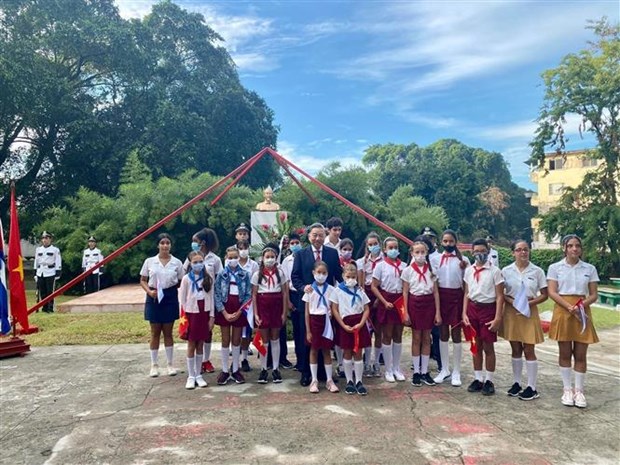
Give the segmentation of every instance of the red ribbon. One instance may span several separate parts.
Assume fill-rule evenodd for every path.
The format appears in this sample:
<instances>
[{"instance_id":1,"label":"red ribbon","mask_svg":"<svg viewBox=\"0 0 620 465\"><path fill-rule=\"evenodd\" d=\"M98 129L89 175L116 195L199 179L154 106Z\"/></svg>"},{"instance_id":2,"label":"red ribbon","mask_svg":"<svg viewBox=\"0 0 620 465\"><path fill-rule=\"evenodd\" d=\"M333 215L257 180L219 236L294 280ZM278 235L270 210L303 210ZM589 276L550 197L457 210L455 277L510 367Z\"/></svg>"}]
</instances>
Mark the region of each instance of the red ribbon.
<instances>
[{"instance_id":1,"label":"red ribbon","mask_svg":"<svg viewBox=\"0 0 620 465\"><path fill-rule=\"evenodd\" d=\"M474 266L473 270L474 274L473 276L477 283L479 280L480 274L487 268L481 267L483 268L479 268L475 266Z\"/></svg>"},{"instance_id":2,"label":"red ribbon","mask_svg":"<svg viewBox=\"0 0 620 465\"><path fill-rule=\"evenodd\" d=\"M353 353L359 353L359 329L353 331L354 341Z\"/></svg>"},{"instance_id":3,"label":"red ribbon","mask_svg":"<svg viewBox=\"0 0 620 465\"><path fill-rule=\"evenodd\" d=\"M420 283L423 279L426 284L427 280L425 275L429 268L429 267L428 263L425 263L421 271L417 264L418 263L413 262L411 266L413 269L418 275L418 280Z\"/></svg>"},{"instance_id":4,"label":"red ribbon","mask_svg":"<svg viewBox=\"0 0 620 465\"><path fill-rule=\"evenodd\" d=\"M440 267L444 265L444 263L447 263L449 258L457 257L455 256L457 255L447 253L443 253L441 257L440 263Z\"/></svg>"}]
</instances>

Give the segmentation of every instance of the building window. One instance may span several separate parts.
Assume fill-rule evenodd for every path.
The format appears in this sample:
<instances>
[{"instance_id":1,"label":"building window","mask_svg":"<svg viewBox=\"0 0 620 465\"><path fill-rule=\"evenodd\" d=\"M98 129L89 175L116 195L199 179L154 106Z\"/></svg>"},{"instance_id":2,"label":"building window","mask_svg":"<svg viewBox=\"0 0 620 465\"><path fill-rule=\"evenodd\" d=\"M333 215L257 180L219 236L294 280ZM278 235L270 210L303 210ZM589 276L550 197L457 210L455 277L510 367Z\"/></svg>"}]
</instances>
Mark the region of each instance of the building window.
<instances>
[{"instance_id":1,"label":"building window","mask_svg":"<svg viewBox=\"0 0 620 465\"><path fill-rule=\"evenodd\" d=\"M564 160L561 158L557 158L559 159L553 159L549 161L549 170L558 170L563 168Z\"/></svg>"},{"instance_id":2,"label":"building window","mask_svg":"<svg viewBox=\"0 0 620 465\"><path fill-rule=\"evenodd\" d=\"M582 161L582 166L585 167L596 167L597 165L598 160L597 159L589 158L584 158Z\"/></svg>"},{"instance_id":3,"label":"building window","mask_svg":"<svg viewBox=\"0 0 620 465\"><path fill-rule=\"evenodd\" d=\"M549 185L549 195L561 195L563 192L564 187L564 183L552 183L550 184Z\"/></svg>"}]
</instances>

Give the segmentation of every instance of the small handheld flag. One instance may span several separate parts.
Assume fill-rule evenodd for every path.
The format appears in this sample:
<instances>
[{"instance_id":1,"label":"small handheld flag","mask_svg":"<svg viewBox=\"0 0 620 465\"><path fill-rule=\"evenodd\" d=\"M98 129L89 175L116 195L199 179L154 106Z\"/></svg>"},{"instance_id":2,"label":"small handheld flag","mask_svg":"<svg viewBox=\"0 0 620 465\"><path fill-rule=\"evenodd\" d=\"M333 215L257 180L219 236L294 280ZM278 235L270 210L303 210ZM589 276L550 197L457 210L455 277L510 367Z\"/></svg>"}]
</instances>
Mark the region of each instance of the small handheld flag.
<instances>
[{"instance_id":1,"label":"small handheld flag","mask_svg":"<svg viewBox=\"0 0 620 465\"><path fill-rule=\"evenodd\" d=\"M402 323L404 324L407 319L407 317L404 306L404 299L402 295L398 297L398 298L393 304L395 309L399 312L399 315Z\"/></svg>"},{"instance_id":2,"label":"small handheld flag","mask_svg":"<svg viewBox=\"0 0 620 465\"><path fill-rule=\"evenodd\" d=\"M254 328L254 313L253 308L252 299L248 299L240 308L240 309L246 316L250 329L249 332L247 326L243 328L243 338L249 338L251 332Z\"/></svg>"},{"instance_id":3,"label":"small handheld flag","mask_svg":"<svg viewBox=\"0 0 620 465\"><path fill-rule=\"evenodd\" d=\"M470 342L470 351L473 355L477 355L478 351L477 343L476 342L476 338L477 334L475 329L471 326L465 325L463 325L463 332L465 336L466 340Z\"/></svg>"},{"instance_id":4,"label":"small handheld flag","mask_svg":"<svg viewBox=\"0 0 620 465\"><path fill-rule=\"evenodd\" d=\"M585 310L585 306L583 304L583 299L579 299L577 303L576 304L578 308L578 312L576 315L582 324L582 328L580 334L582 334L585 332L587 325L587 314Z\"/></svg>"},{"instance_id":5,"label":"small handheld flag","mask_svg":"<svg viewBox=\"0 0 620 465\"><path fill-rule=\"evenodd\" d=\"M183 307L181 307L180 312L179 325L178 329L179 333L179 338L183 340L187 340L188 339L189 327L189 322Z\"/></svg>"},{"instance_id":6,"label":"small handheld flag","mask_svg":"<svg viewBox=\"0 0 620 465\"><path fill-rule=\"evenodd\" d=\"M6 334L10 332L11 326L9 319L8 297L6 275L6 271L4 237L1 220L0 221L0 334Z\"/></svg>"},{"instance_id":7,"label":"small handheld flag","mask_svg":"<svg viewBox=\"0 0 620 465\"><path fill-rule=\"evenodd\" d=\"M322 335L325 338L333 341L334 337L334 333L332 325L329 317L329 313L325 313L325 326Z\"/></svg>"},{"instance_id":8,"label":"small handheld flag","mask_svg":"<svg viewBox=\"0 0 620 465\"><path fill-rule=\"evenodd\" d=\"M261 336L260 332L257 331L252 341L253 344L256 348L259 353L264 357L267 353L267 349L264 344Z\"/></svg>"},{"instance_id":9,"label":"small handheld flag","mask_svg":"<svg viewBox=\"0 0 620 465\"><path fill-rule=\"evenodd\" d=\"M157 294L158 303L161 303L164 298L164 291L159 279L158 279L156 284Z\"/></svg>"}]
</instances>

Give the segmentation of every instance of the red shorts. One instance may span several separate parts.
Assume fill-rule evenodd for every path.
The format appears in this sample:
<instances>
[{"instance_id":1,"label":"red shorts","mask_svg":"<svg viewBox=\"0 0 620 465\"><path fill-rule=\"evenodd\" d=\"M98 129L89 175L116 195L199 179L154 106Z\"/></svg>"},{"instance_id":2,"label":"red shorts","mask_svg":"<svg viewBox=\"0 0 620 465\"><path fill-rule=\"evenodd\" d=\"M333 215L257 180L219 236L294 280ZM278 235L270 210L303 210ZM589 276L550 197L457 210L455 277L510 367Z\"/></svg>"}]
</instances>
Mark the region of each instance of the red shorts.
<instances>
[{"instance_id":1,"label":"red shorts","mask_svg":"<svg viewBox=\"0 0 620 465\"><path fill-rule=\"evenodd\" d=\"M240 300L238 295L230 295L229 293L227 301L222 312L216 312L215 320L215 324L224 327L232 326L233 327L243 328L248 324L246 315L243 311L241 315L235 322L229 322L224 318L223 312L225 312L230 315L231 315L238 311L241 306Z\"/></svg>"},{"instance_id":2,"label":"red shorts","mask_svg":"<svg viewBox=\"0 0 620 465\"><path fill-rule=\"evenodd\" d=\"M435 314L435 305L434 294L432 294L417 296L410 294L408 300L408 314L414 330L421 331L428 330L432 330L434 326Z\"/></svg>"},{"instance_id":3,"label":"red shorts","mask_svg":"<svg viewBox=\"0 0 620 465\"><path fill-rule=\"evenodd\" d=\"M402 323L399 312L395 307L387 309L379 299L377 302L377 320L380 324L384 325L385 324L402 325ZM402 293L390 293L380 290L381 294L387 302L393 303L400 297L402 296Z\"/></svg>"},{"instance_id":4,"label":"red shorts","mask_svg":"<svg viewBox=\"0 0 620 465\"><path fill-rule=\"evenodd\" d=\"M440 305L440 309L442 321L442 325L456 326L462 321L462 317L464 293L461 288L454 289L448 288L443 288L439 287Z\"/></svg>"},{"instance_id":5,"label":"red shorts","mask_svg":"<svg viewBox=\"0 0 620 465\"><path fill-rule=\"evenodd\" d=\"M340 328L339 337L339 346L344 350L350 350L354 349L355 339L354 333L350 333L344 330L344 328ZM364 325L359 331L358 349L361 349L371 346L371 340L367 325ZM351 327L359 323L362 319L362 314L356 314L354 315L350 315L343 318L343 322L347 325Z\"/></svg>"},{"instance_id":6,"label":"red shorts","mask_svg":"<svg viewBox=\"0 0 620 465\"><path fill-rule=\"evenodd\" d=\"M332 328L334 331L334 339L333 341L322 336L325 328L325 322L326 318L325 315L311 315L309 317L310 330L312 338L311 342L309 344L311 348L315 350L330 349L334 348L334 341L338 341L336 335L336 331L338 324L332 320Z\"/></svg>"},{"instance_id":7,"label":"red shorts","mask_svg":"<svg viewBox=\"0 0 620 465\"><path fill-rule=\"evenodd\" d=\"M495 318L496 308L496 302L488 303L477 303L471 300L468 302L467 315L471 325L476 332L478 338L484 342L489 342L493 343L497 341L497 333L491 332L486 324Z\"/></svg>"},{"instance_id":8,"label":"red shorts","mask_svg":"<svg viewBox=\"0 0 620 465\"><path fill-rule=\"evenodd\" d=\"M271 293L258 293L257 296L255 314L258 314L261 320L261 324L257 327L260 329L279 329L282 327L283 301L283 297L282 292L275 292Z\"/></svg>"}]
</instances>

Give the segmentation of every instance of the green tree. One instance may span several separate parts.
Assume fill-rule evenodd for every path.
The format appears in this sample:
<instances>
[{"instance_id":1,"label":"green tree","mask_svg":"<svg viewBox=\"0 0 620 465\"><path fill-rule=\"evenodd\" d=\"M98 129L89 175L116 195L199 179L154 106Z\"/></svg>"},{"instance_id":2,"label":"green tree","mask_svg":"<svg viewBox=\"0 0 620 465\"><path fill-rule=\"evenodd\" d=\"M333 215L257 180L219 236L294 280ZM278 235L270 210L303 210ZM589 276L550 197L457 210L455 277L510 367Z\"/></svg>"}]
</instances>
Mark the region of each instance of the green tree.
<instances>
[{"instance_id":1,"label":"green tree","mask_svg":"<svg viewBox=\"0 0 620 465\"><path fill-rule=\"evenodd\" d=\"M596 147L590 150L588 156L603 160L594 172L587 174L579 187L566 190L558 206L542 216L541 228L549 238L571 232L583 235L586 256L596 264L604 275L620 273L620 205L618 201L620 142L620 24L611 25L604 19L589 25L596 35L596 40L590 43L588 48L564 57L559 66L543 73L546 90L543 105L537 120L538 126L532 145L531 164L545 170L545 153L551 149L563 154L567 141L565 129L568 115L578 115L580 119L579 132L593 135L596 141Z\"/></svg>"}]
</instances>

